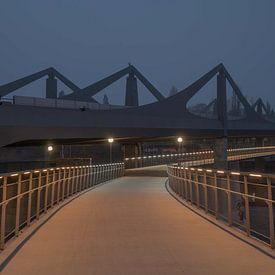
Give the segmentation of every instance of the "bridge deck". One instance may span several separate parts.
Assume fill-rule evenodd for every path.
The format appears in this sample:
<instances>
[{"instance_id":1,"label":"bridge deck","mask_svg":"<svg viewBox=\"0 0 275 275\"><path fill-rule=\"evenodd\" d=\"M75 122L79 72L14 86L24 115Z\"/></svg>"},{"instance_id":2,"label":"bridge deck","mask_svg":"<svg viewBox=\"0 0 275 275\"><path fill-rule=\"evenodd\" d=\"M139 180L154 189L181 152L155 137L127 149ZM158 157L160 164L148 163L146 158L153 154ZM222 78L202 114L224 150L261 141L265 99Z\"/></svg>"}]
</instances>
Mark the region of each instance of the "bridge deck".
<instances>
[{"instance_id":1,"label":"bridge deck","mask_svg":"<svg viewBox=\"0 0 275 275\"><path fill-rule=\"evenodd\" d=\"M165 188L165 177L126 177L115 180L83 195L69 204L48 221L19 251L4 269L3 274L95 274L257 274L274 274L275 266L275 261L194 214L171 197Z\"/></svg>"}]
</instances>

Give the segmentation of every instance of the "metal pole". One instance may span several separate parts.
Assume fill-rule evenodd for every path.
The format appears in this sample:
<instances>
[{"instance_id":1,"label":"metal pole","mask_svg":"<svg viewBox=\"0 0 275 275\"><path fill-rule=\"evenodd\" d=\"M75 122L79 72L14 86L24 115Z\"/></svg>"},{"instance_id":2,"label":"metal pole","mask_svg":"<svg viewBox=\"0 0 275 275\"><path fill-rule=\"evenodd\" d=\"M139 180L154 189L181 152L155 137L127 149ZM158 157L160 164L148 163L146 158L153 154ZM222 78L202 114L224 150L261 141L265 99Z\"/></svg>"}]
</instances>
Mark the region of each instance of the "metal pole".
<instances>
[{"instance_id":1,"label":"metal pole","mask_svg":"<svg viewBox=\"0 0 275 275\"><path fill-rule=\"evenodd\" d=\"M3 203L1 208L1 224L0 241L0 248L3 249L4 249L5 244L5 240L6 222L6 207L7 205L5 201L6 201L7 195L7 177L5 177L3 178L2 193L2 203Z\"/></svg>"},{"instance_id":2,"label":"metal pole","mask_svg":"<svg viewBox=\"0 0 275 275\"><path fill-rule=\"evenodd\" d=\"M42 176L41 171L39 171L38 182L37 197L36 212L36 219L39 219L40 213L40 204L41 192L41 188Z\"/></svg>"},{"instance_id":3,"label":"metal pole","mask_svg":"<svg viewBox=\"0 0 275 275\"><path fill-rule=\"evenodd\" d=\"M27 226L30 226L31 218L31 212L32 198L32 194L33 190L32 192L33 175L34 174L30 173L29 180L29 186L28 201L27 219Z\"/></svg>"},{"instance_id":4,"label":"metal pole","mask_svg":"<svg viewBox=\"0 0 275 275\"><path fill-rule=\"evenodd\" d=\"M270 245L273 250L275 247L275 240L274 223L273 205L272 200L272 184L270 178L267 178L268 192L268 200L269 198L270 202L268 202L269 222L270 240Z\"/></svg>"},{"instance_id":5,"label":"metal pole","mask_svg":"<svg viewBox=\"0 0 275 275\"><path fill-rule=\"evenodd\" d=\"M218 197L217 182L217 176L215 171L214 176L214 193L215 209L215 214L217 220L218 218Z\"/></svg>"},{"instance_id":6,"label":"metal pole","mask_svg":"<svg viewBox=\"0 0 275 275\"><path fill-rule=\"evenodd\" d=\"M227 174L227 190L228 188L227 194L227 198L228 202L227 200L228 214L228 225L231 226L232 226L232 204L231 191L231 187L230 176L231 175Z\"/></svg>"},{"instance_id":7,"label":"metal pole","mask_svg":"<svg viewBox=\"0 0 275 275\"><path fill-rule=\"evenodd\" d=\"M17 188L17 193L16 208L15 225L15 236L18 236L19 232L20 215L20 210L21 192L22 176L20 173L18 177Z\"/></svg>"},{"instance_id":8,"label":"metal pole","mask_svg":"<svg viewBox=\"0 0 275 275\"><path fill-rule=\"evenodd\" d=\"M244 196L245 206L246 222L246 227L247 235L250 236L250 215L249 202L249 198L247 197L248 193L248 187L247 176L244 176L244 190L245 194Z\"/></svg>"}]
</instances>

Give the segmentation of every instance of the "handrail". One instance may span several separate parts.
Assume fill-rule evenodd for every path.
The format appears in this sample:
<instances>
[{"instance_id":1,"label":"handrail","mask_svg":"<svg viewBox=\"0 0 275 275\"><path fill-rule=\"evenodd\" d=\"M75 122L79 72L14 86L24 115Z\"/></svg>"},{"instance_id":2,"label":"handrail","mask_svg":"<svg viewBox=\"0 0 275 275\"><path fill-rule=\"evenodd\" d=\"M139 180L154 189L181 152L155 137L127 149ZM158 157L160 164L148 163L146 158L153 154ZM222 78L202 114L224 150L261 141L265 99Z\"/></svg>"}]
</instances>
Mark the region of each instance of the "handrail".
<instances>
[{"instance_id":1,"label":"handrail","mask_svg":"<svg viewBox=\"0 0 275 275\"><path fill-rule=\"evenodd\" d=\"M205 211L206 214L213 214L218 219L223 219L227 221L228 225L246 231L247 236L252 237L265 242L273 249L275 248L274 209L275 201L273 197L275 192L275 175L262 173L241 172L217 169L197 167L167 166L167 169L170 188L180 197L200 209ZM257 225L257 218L253 217L253 213L257 206L261 214L261 223L267 225L264 227ZM264 216L267 211L268 215Z\"/></svg>"},{"instance_id":2,"label":"handrail","mask_svg":"<svg viewBox=\"0 0 275 275\"><path fill-rule=\"evenodd\" d=\"M111 164L76 166L51 168L38 170L22 171L15 173L4 174L0 176L0 192L1 196L0 203L1 212L0 241L0 249L4 249L7 241L11 238L19 235L22 228L30 226L32 222L39 219L42 214L46 214L49 209L70 197L77 194L82 191L105 181L120 177L124 175L124 163L111 163Z\"/></svg>"},{"instance_id":3,"label":"handrail","mask_svg":"<svg viewBox=\"0 0 275 275\"><path fill-rule=\"evenodd\" d=\"M214 150L200 150L202 151L188 152L181 152L173 154L162 154L142 156L130 157L126 157L124 160L126 168L133 168L165 164L181 161L183 162L188 161L193 161L207 159L212 159L214 156ZM235 148L231 148L227 150L228 158L229 161L255 157L264 156L271 154L275 154L275 146L263 146L261 147ZM239 156L242 155L242 157Z\"/></svg>"}]
</instances>

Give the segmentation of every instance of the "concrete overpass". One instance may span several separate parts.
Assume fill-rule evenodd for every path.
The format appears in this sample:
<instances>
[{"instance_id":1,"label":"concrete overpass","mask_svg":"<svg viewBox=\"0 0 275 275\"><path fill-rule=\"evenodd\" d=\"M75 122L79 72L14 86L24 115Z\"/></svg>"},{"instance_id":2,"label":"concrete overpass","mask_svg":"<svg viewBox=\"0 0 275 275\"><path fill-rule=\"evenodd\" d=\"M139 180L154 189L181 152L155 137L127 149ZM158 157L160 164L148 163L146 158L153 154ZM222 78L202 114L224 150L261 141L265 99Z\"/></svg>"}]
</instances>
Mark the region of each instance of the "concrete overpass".
<instances>
[{"instance_id":1,"label":"concrete overpass","mask_svg":"<svg viewBox=\"0 0 275 275\"><path fill-rule=\"evenodd\" d=\"M34 75L0 86L0 93L2 97L44 75L50 75L47 84L49 97L56 93L56 82L55 75L60 78L73 89L72 95L65 98L69 100L83 100L83 98L90 98L99 91L123 75L130 73L127 82L127 98L132 99L126 101L128 107L112 108L106 108L102 105L91 109L87 107L75 108L61 108L45 104L45 106L29 106L21 104L10 104L3 102L0 108L0 146L19 144L29 144L42 143L50 140L61 143L69 143L105 139L111 136L123 140L144 139L187 135L220 137L231 136L262 136L275 135L275 124L267 121L264 117L253 109L242 94L236 83L223 65L220 64L214 68L177 94L166 99L148 81L143 79L139 72L131 65L127 68L109 77L82 89L78 88L55 71L46 70ZM217 119L208 119L194 115L188 111L187 103L194 95L214 77L217 77ZM246 114L244 118L232 120L228 118L227 112L226 89L226 82L228 82L240 101ZM136 100L136 78L131 74L137 74L143 81L157 99L155 103L139 106ZM58 102L64 98L57 98Z\"/></svg>"}]
</instances>

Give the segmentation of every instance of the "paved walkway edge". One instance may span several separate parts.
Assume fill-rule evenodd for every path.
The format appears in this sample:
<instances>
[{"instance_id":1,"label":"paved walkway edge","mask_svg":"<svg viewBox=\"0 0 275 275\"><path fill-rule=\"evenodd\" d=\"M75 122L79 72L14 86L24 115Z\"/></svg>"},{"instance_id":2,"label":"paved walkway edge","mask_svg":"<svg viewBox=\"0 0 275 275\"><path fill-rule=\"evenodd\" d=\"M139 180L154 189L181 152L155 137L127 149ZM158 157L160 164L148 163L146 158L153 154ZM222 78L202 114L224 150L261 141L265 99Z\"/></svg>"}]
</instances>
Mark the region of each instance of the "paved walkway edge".
<instances>
[{"instance_id":1,"label":"paved walkway edge","mask_svg":"<svg viewBox=\"0 0 275 275\"><path fill-rule=\"evenodd\" d=\"M79 193L72 196L53 208L48 210L48 213L42 216L39 220L32 223L30 227L25 227L22 232L18 237L12 239L6 243L6 248L0 252L0 273L6 268L9 263L16 255L20 250L39 230L41 228L52 218L61 210L70 203L81 196L90 191L94 189L102 186L112 181L110 180L96 185L84 190Z\"/></svg>"},{"instance_id":2,"label":"paved walkway edge","mask_svg":"<svg viewBox=\"0 0 275 275\"><path fill-rule=\"evenodd\" d=\"M272 249L267 245L255 239L245 236L242 232L228 226L220 220L217 220L213 217L209 215L205 215L203 211L192 206L187 202L176 194L170 187L169 185L168 178L165 183L165 187L168 193L176 200L184 206L193 212L214 225L218 227L232 236L236 238L250 246L269 257L275 260L275 251Z\"/></svg>"}]
</instances>

